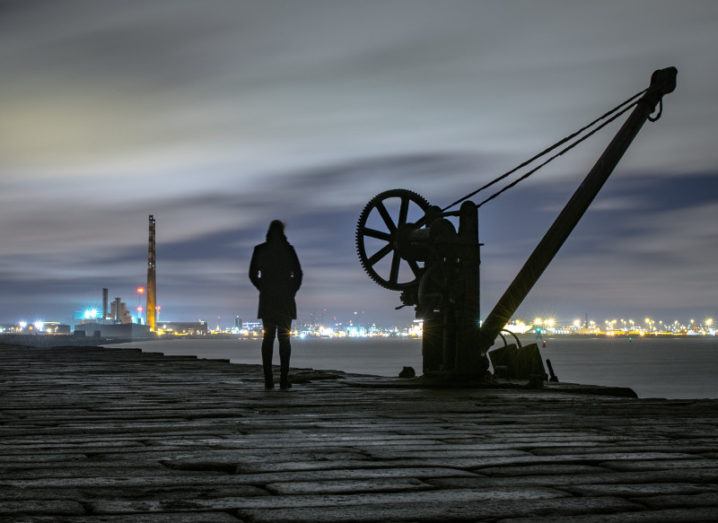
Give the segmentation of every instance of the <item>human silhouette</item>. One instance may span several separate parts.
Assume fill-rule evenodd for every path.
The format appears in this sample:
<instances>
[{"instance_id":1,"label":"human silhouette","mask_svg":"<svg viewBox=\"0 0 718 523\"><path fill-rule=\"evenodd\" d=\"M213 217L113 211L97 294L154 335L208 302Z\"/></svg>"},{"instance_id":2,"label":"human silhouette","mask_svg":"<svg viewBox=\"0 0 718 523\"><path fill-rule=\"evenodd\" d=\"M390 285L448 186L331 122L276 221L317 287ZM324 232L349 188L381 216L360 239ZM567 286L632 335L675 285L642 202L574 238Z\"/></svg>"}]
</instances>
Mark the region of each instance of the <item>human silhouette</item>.
<instances>
[{"instance_id":1,"label":"human silhouette","mask_svg":"<svg viewBox=\"0 0 718 523\"><path fill-rule=\"evenodd\" d=\"M258 318L263 321L264 333L261 350L265 384L265 389L274 389L272 364L274 337L277 336L279 343L280 367L280 388L285 390L291 387L288 376L291 351L290 339L291 321L296 318L296 307L295 296L301 285L303 273L295 250L286 237L284 231L284 223L275 219L270 223L266 236L266 242L255 246L250 264L249 277L252 283L259 291Z\"/></svg>"}]
</instances>

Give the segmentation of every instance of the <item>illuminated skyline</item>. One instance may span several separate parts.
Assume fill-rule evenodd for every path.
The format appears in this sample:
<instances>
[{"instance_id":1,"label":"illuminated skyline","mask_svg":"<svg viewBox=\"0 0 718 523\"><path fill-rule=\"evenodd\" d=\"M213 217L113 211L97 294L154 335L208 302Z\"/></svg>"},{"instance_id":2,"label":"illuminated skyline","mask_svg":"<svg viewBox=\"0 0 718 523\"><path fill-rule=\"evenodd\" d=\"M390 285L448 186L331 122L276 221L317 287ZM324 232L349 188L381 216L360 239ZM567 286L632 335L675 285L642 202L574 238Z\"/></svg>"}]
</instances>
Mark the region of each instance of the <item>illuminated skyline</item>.
<instances>
[{"instance_id":1,"label":"illuminated skyline","mask_svg":"<svg viewBox=\"0 0 718 523\"><path fill-rule=\"evenodd\" d=\"M581 310L594 317L650 315L665 318L718 317L718 237L713 223L718 215L718 149L712 144L718 132L714 51L718 46L718 4L711 2L602 2L598 4L458 3L441 10L432 2L396 2L384 4L304 2L273 9L270 2L232 4L210 9L191 1L136 3L114 9L91 1L9 2L0 6L0 70L3 75L0 130L0 320L35 316L68 321L70 312L93 302L103 286L134 304L133 288L144 283L146 267L146 218L152 212L162 224L158 238L158 292L165 316L178 320L252 315L257 298L246 277L252 245L261 242L270 218L283 218L307 274L298 298L300 317L327 306L342 317L361 307L375 320L407 324L414 316L410 309L395 311L399 295L375 286L362 271L352 248L355 221L363 205L378 192L398 186L416 190L433 203L444 204L513 165L642 88L652 70L674 64L681 70L680 87L667 103L660 124L647 125L590 210L518 313L525 318L547 313L566 318ZM482 311L486 314L611 136L610 129L540 176L482 210Z\"/></svg>"},{"instance_id":2,"label":"illuminated skyline","mask_svg":"<svg viewBox=\"0 0 718 523\"><path fill-rule=\"evenodd\" d=\"M713 316L701 314L693 318L663 318L638 315L638 319L614 314L608 318L598 318L590 317L586 314L575 314L564 318L545 314L532 317L516 316L506 325L506 329L518 334L527 333L538 328L550 333L563 334L580 331L585 334L605 334L610 331L621 332L631 331L649 333L660 333L699 332L704 335L716 335L716 321ZM302 329L310 325L331 328L339 326L343 328L354 327L367 329L371 327L383 330L401 328L408 329L422 320L390 321L379 321L369 320L365 311L355 311L347 317L341 317L325 309L321 311L312 311L295 321L295 328ZM194 317L191 322L204 322L213 330L226 330L236 326L238 320L245 324L254 324L261 331L261 323L250 314L245 316L240 314L233 317ZM56 318L45 318L36 314L9 321L0 321L0 326L8 327L12 325L23 329L27 326L48 323L58 323ZM87 307L73 312L69 325L78 325L87 320L99 320L101 313L96 305L88 305ZM164 318L164 323L175 323L177 318ZM138 322L138 314L132 314L132 323ZM139 323L145 324L144 316L140 318Z\"/></svg>"}]
</instances>

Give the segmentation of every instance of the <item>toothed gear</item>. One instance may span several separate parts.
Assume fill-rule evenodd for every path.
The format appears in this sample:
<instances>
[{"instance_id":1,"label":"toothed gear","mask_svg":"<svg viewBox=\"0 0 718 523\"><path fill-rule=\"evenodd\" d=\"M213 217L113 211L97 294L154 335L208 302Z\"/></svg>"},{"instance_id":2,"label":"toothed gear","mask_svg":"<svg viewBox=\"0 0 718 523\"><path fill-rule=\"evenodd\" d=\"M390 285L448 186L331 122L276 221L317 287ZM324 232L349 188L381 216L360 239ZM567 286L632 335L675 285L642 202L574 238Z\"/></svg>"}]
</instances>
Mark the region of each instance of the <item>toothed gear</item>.
<instances>
[{"instance_id":1,"label":"toothed gear","mask_svg":"<svg viewBox=\"0 0 718 523\"><path fill-rule=\"evenodd\" d=\"M414 280L399 282L399 268L402 261L396 249L394 241L394 232L401 226L407 223L409 207L413 204L417 206L425 213L430 208L430 203L420 195L412 191L404 189L394 189L380 193L372 198L361 212L357 225L355 241L360 263L371 279L381 286L393 290L403 290L415 284L421 270L415 262L406 262L414 275ZM383 277L374 269L374 265L392 252L390 271L388 278ZM372 211L377 211L382 219L385 230L379 230L367 227L367 222ZM386 242L384 246L370 256L367 255L365 241L367 237ZM386 207L384 201L393 198L399 198L401 202L399 209L399 216L392 217Z\"/></svg>"}]
</instances>

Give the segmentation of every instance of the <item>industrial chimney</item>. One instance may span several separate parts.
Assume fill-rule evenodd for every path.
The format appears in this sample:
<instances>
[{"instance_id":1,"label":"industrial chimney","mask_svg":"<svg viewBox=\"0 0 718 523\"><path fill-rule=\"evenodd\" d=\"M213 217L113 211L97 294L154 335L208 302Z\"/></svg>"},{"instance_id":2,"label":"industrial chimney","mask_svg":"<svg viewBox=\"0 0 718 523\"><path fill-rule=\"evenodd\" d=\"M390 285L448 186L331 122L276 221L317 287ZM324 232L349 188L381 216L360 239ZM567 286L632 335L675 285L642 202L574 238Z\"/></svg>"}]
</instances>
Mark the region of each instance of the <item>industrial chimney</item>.
<instances>
[{"instance_id":1,"label":"industrial chimney","mask_svg":"<svg viewBox=\"0 0 718 523\"><path fill-rule=\"evenodd\" d=\"M147 286L146 319L147 326L151 332L156 332L156 308L157 304L156 299L156 261L155 238L155 219L153 215L149 215L149 232L148 255Z\"/></svg>"},{"instance_id":2,"label":"industrial chimney","mask_svg":"<svg viewBox=\"0 0 718 523\"><path fill-rule=\"evenodd\" d=\"M102 304L103 302L102 315L102 319L103 323L106 319L107 321L108 313L108 299L109 293L108 288L103 288L103 298Z\"/></svg>"},{"instance_id":3,"label":"industrial chimney","mask_svg":"<svg viewBox=\"0 0 718 523\"><path fill-rule=\"evenodd\" d=\"M116 325L122 323L122 306L121 297L115 297L113 306L114 316L113 321Z\"/></svg>"}]
</instances>

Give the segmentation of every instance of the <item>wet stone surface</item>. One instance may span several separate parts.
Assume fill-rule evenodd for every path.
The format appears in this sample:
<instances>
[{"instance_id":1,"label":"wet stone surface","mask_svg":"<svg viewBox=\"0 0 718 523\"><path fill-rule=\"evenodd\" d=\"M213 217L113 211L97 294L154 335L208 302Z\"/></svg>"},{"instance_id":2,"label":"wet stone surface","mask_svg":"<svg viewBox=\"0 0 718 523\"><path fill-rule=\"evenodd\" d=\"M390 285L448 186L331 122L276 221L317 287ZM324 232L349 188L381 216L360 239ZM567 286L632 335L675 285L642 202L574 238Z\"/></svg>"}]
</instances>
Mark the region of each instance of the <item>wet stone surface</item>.
<instances>
[{"instance_id":1,"label":"wet stone surface","mask_svg":"<svg viewBox=\"0 0 718 523\"><path fill-rule=\"evenodd\" d=\"M293 370L295 386L291 391L264 391L259 366L148 353L133 349L83 348L30 349L0 346L0 521L128 522L239 521L303 522L326 521L714 521L718 512L718 400L672 401L630 398L625 391L585 387L533 391L509 387L474 389L417 386L416 381L349 375L336 371Z\"/></svg>"}]
</instances>

